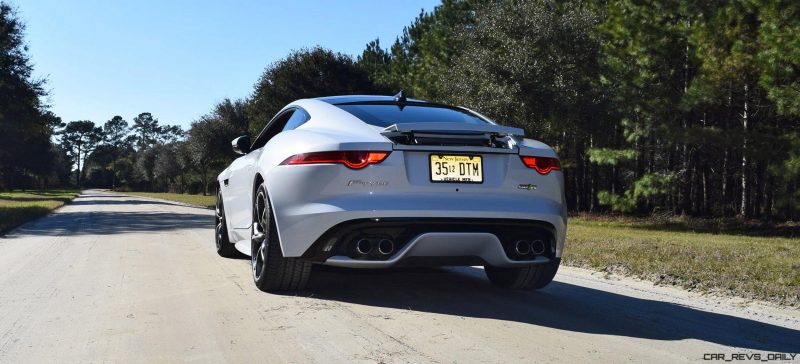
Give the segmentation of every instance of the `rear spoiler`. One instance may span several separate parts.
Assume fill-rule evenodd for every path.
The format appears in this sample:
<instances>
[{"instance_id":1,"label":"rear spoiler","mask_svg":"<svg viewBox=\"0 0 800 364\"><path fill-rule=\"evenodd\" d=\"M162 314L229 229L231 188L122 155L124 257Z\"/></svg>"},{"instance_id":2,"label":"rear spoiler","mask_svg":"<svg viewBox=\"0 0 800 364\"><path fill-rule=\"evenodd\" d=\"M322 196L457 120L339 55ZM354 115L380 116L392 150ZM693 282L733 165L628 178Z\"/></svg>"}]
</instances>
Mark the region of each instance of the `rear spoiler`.
<instances>
[{"instance_id":1,"label":"rear spoiler","mask_svg":"<svg viewBox=\"0 0 800 364\"><path fill-rule=\"evenodd\" d=\"M508 149L513 149L508 138L515 135L523 136L524 132L522 129L491 124L473 124L453 122L424 122L420 123L407 123L395 124L385 128L381 134L396 144L405 145L450 146L462 146L485 147Z\"/></svg>"},{"instance_id":2,"label":"rear spoiler","mask_svg":"<svg viewBox=\"0 0 800 364\"><path fill-rule=\"evenodd\" d=\"M438 134L450 135L457 134L480 134L484 133L493 134L496 136L508 136L513 135L520 136L524 136L524 130L519 128L510 127L487 123L483 124L474 124L451 122L419 122L415 123L403 123L391 125L385 128L382 134L387 135L391 135L411 133Z\"/></svg>"}]
</instances>

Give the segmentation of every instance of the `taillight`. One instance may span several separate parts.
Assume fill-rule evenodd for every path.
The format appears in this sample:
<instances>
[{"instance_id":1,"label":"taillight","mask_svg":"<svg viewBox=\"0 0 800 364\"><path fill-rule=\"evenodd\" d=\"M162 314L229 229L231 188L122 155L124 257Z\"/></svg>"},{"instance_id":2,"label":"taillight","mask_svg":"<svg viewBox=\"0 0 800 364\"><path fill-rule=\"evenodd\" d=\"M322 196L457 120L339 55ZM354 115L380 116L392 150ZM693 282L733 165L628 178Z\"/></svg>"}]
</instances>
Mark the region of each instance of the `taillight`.
<instances>
[{"instance_id":1,"label":"taillight","mask_svg":"<svg viewBox=\"0 0 800 364\"><path fill-rule=\"evenodd\" d=\"M520 156L523 163L529 168L535 169L539 174L545 175L549 173L554 170L561 170L560 162L559 159L550 157L528 156Z\"/></svg>"},{"instance_id":2,"label":"taillight","mask_svg":"<svg viewBox=\"0 0 800 364\"><path fill-rule=\"evenodd\" d=\"M364 151L330 151L326 152L317 152L298 154L290 157L283 161L281 165L321 164L324 163L334 163L343 164L349 168L354 169L360 169L372 164L380 163L387 158L390 152Z\"/></svg>"}]
</instances>

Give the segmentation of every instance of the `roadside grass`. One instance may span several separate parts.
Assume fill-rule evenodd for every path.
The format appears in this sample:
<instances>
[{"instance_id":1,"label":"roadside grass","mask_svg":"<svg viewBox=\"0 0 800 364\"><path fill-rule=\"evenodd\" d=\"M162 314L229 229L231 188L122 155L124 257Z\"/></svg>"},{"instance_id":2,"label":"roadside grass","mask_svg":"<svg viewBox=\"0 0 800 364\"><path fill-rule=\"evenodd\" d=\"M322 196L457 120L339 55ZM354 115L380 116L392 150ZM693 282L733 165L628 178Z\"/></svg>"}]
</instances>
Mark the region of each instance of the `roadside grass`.
<instances>
[{"instance_id":1,"label":"roadside grass","mask_svg":"<svg viewBox=\"0 0 800 364\"><path fill-rule=\"evenodd\" d=\"M16 227L24 223L45 215L70 201L80 193L76 190L28 190L26 191L20 191L0 192L0 234L3 234Z\"/></svg>"},{"instance_id":2,"label":"roadside grass","mask_svg":"<svg viewBox=\"0 0 800 364\"><path fill-rule=\"evenodd\" d=\"M588 220L610 224L662 231L695 232L738 235L759 236L793 237L800 238L800 222L792 222L770 223L755 219L744 219L737 217L700 218L696 217L678 216L668 214L639 217L611 214L579 213L575 215L571 215L571 219L582 220Z\"/></svg>"},{"instance_id":3,"label":"roadside grass","mask_svg":"<svg viewBox=\"0 0 800 364\"><path fill-rule=\"evenodd\" d=\"M189 194L169 193L143 192L121 192L121 193L130 195L163 199L173 201L210 208L214 208L215 204L215 195L210 195L206 196Z\"/></svg>"},{"instance_id":4,"label":"roadside grass","mask_svg":"<svg viewBox=\"0 0 800 364\"><path fill-rule=\"evenodd\" d=\"M564 258L565 264L608 272L634 276L661 284L676 285L692 290L720 293L792 306L800 306L800 238L788 236L750 236L746 234L697 232L668 226L660 228L651 222L641 222L572 218L569 223Z\"/></svg>"}]
</instances>

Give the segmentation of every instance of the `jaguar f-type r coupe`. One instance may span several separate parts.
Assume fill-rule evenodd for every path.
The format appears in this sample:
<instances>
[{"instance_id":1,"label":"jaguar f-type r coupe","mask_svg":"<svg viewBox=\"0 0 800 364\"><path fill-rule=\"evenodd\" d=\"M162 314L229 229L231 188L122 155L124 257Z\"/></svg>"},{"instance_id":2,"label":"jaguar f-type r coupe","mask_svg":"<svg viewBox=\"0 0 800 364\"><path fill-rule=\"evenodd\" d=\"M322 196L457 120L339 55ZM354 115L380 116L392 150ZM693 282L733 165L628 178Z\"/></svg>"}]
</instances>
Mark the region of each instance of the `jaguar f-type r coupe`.
<instances>
[{"instance_id":1,"label":"jaguar f-type r coupe","mask_svg":"<svg viewBox=\"0 0 800 364\"><path fill-rule=\"evenodd\" d=\"M247 135L232 141L233 151L242 155L219 175L216 208L216 247L219 254L228 257L242 253L250 255L255 286L264 291L294 291L304 288L314 264L354 268L386 268L402 266L483 266L491 283L507 288L528 289L542 288L552 280L560 264L567 224L563 177L558 157L553 149L539 141L524 138L522 129L502 126L476 112L463 108L411 99L401 93L395 96L342 96L295 100L280 111L251 143Z\"/></svg>"}]
</instances>

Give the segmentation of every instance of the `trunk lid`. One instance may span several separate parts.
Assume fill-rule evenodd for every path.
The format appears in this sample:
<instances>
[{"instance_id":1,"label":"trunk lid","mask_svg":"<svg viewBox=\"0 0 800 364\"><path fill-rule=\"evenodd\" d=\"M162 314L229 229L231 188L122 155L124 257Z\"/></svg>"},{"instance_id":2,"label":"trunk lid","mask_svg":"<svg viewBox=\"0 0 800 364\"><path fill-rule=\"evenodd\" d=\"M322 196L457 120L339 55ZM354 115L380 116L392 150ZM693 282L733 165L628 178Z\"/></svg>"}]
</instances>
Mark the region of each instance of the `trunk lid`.
<instances>
[{"instance_id":1,"label":"trunk lid","mask_svg":"<svg viewBox=\"0 0 800 364\"><path fill-rule=\"evenodd\" d=\"M429 191L456 191L455 187L461 186L460 190L484 191L501 189L508 183L509 169L520 163L516 136L521 136L525 133L522 129L487 123L483 124L450 123L446 122L421 122L419 123L398 123L385 128L381 133L393 142L393 150L402 153L407 180L410 184Z\"/></svg>"}]
</instances>

